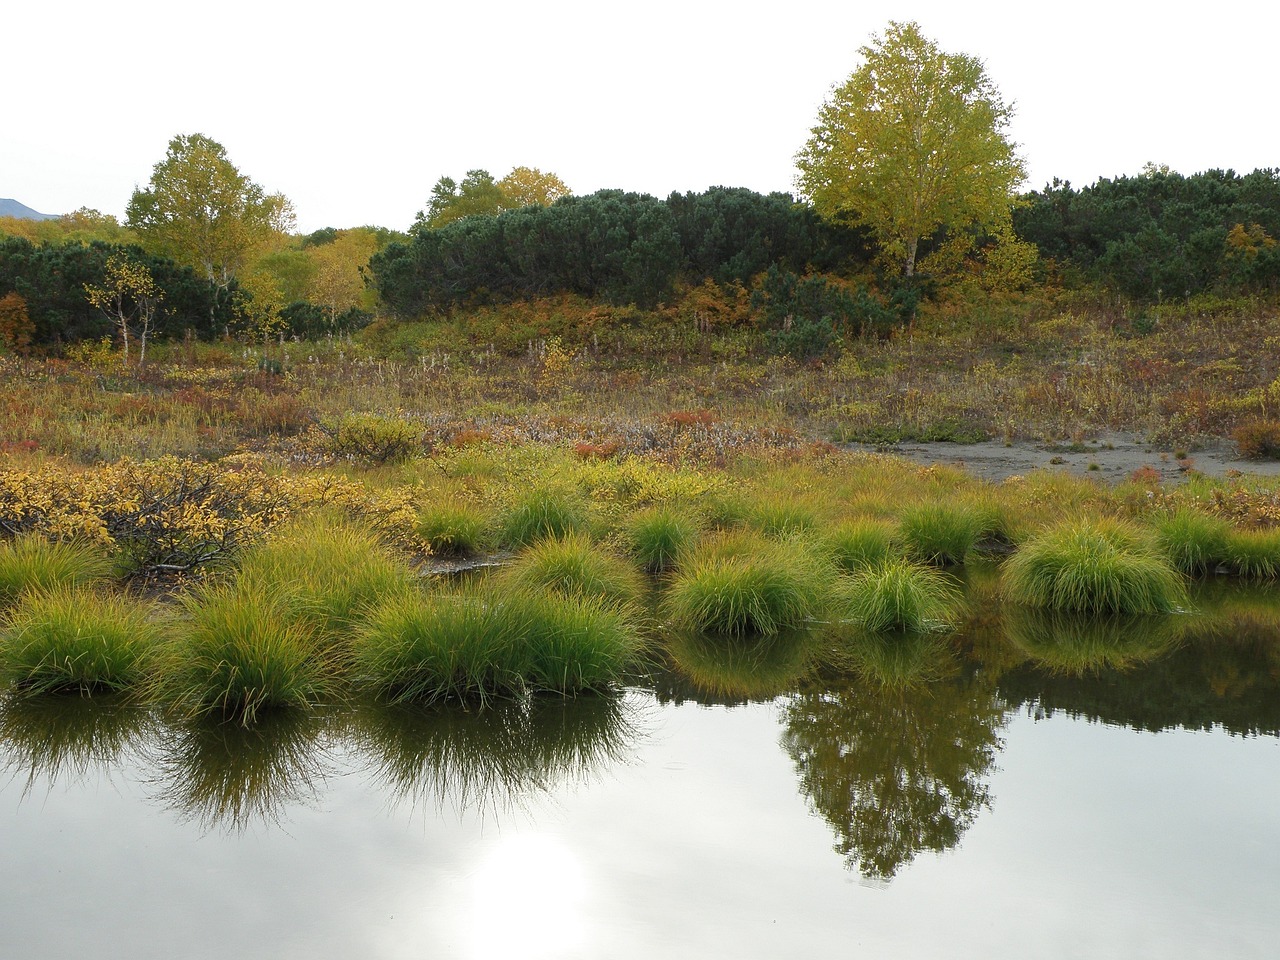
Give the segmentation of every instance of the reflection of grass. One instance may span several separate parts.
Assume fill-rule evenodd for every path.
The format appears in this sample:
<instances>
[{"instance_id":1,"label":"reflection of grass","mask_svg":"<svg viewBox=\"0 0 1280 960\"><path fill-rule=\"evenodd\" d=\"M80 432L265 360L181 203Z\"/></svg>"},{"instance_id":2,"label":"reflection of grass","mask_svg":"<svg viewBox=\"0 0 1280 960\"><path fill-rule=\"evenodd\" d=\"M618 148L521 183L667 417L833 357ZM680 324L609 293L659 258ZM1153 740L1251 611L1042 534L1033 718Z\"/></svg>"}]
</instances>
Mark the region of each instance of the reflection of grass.
<instances>
[{"instance_id":1,"label":"reflection of grass","mask_svg":"<svg viewBox=\"0 0 1280 960\"><path fill-rule=\"evenodd\" d=\"M1100 614L1087 615L1015 607L1006 610L1005 625L1009 641L1040 663L1052 669L1075 676L1111 669L1123 669L1160 657L1176 645L1187 622L1185 617Z\"/></svg>"},{"instance_id":2,"label":"reflection of grass","mask_svg":"<svg viewBox=\"0 0 1280 960\"><path fill-rule=\"evenodd\" d=\"M154 714L110 695L93 699L71 698L0 698L0 752L5 768L26 777L28 790L41 778L52 786L62 775L80 779L96 769L110 770L119 764L123 755L138 749L150 738L155 721Z\"/></svg>"},{"instance_id":3,"label":"reflection of grass","mask_svg":"<svg viewBox=\"0 0 1280 960\"><path fill-rule=\"evenodd\" d=\"M1187 601L1182 577L1135 527L1115 520L1098 518L1071 521L1050 529L1028 541L1004 565L1002 575L1007 594L1012 601L1034 607L1076 612L1126 614L1158 614L1171 612Z\"/></svg>"},{"instance_id":4,"label":"reflection of grass","mask_svg":"<svg viewBox=\"0 0 1280 960\"><path fill-rule=\"evenodd\" d=\"M326 775L326 762L319 742L326 725L320 714L291 712L262 715L251 728L204 719L191 721L169 731L159 758L160 798L169 806L207 827L245 828L256 821L277 822L285 807L314 798L317 785Z\"/></svg>"},{"instance_id":5,"label":"reflection of grass","mask_svg":"<svg viewBox=\"0 0 1280 960\"><path fill-rule=\"evenodd\" d=\"M112 596L81 588L62 586L46 591L25 594L10 615L0 636L0 677L14 683L26 694L123 690L136 686L143 678L162 633L150 605L125 596Z\"/></svg>"},{"instance_id":6,"label":"reflection of grass","mask_svg":"<svg viewBox=\"0 0 1280 960\"><path fill-rule=\"evenodd\" d=\"M438 806L450 799L458 809L499 810L516 804L530 794L548 791L560 783L585 780L594 771L622 759L636 735L625 701L613 696L572 700L525 699L471 712L425 710L406 707L369 707L354 715L351 734L361 753L373 759L375 777L398 797L417 803L432 797Z\"/></svg>"},{"instance_id":7,"label":"reflection of grass","mask_svg":"<svg viewBox=\"0 0 1280 960\"><path fill-rule=\"evenodd\" d=\"M954 653L948 641L937 634L917 631L874 632L856 628L841 628L833 658L835 665L852 670L867 682L883 688L902 689L928 684L950 676L955 672L956 664Z\"/></svg>"},{"instance_id":8,"label":"reflection of grass","mask_svg":"<svg viewBox=\"0 0 1280 960\"><path fill-rule=\"evenodd\" d=\"M798 680L805 676L813 665L813 631L785 630L770 636L710 636L694 631L674 631L666 637L666 646L677 668L703 692L718 697L747 698L769 698L794 689Z\"/></svg>"}]
</instances>

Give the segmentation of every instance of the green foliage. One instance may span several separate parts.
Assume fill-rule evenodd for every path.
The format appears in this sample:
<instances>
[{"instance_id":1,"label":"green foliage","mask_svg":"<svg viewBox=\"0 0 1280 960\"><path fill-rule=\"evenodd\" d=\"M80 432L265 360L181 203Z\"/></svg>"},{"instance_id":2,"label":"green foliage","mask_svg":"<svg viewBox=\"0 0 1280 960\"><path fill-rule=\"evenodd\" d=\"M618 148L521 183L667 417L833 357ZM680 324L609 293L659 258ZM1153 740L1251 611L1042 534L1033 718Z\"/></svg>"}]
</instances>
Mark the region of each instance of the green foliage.
<instances>
[{"instance_id":1,"label":"green foliage","mask_svg":"<svg viewBox=\"0 0 1280 960\"><path fill-rule=\"evenodd\" d=\"M349 413L320 426L326 437L325 449L336 456L364 463L381 464L403 462L421 451L424 431L420 425L406 419L371 413Z\"/></svg>"},{"instance_id":2,"label":"green foliage","mask_svg":"<svg viewBox=\"0 0 1280 960\"><path fill-rule=\"evenodd\" d=\"M605 690L620 682L642 647L635 625L618 609L593 600L572 599L541 593L476 591L425 596L402 595L379 607L355 640L359 676L380 698L393 703L521 697L530 692L552 692L565 695Z\"/></svg>"},{"instance_id":3,"label":"green foliage","mask_svg":"<svg viewBox=\"0 0 1280 960\"><path fill-rule=\"evenodd\" d=\"M892 631L921 632L936 629L953 616L959 593L951 579L935 570L900 558L891 558L865 566L843 581L838 591L847 617L869 631L878 632Z\"/></svg>"},{"instance_id":4,"label":"green foliage","mask_svg":"<svg viewBox=\"0 0 1280 960\"><path fill-rule=\"evenodd\" d=\"M664 599L664 612L676 627L713 633L770 635L800 625L818 613L828 575L807 549L794 541L771 541L754 534L736 533L704 541L681 558Z\"/></svg>"},{"instance_id":5,"label":"green foliage","mask_svg":"<svg viewBox=\"0 0 1280 960\"><path fill-rule=\"evenodd\" d=\"M61 585L42 591L24 594L16 608L6 617L0 639L0 677L28 694L73 692L84 693L127 690L138 686L147 673L152 657L162 640L162 630L151 604L120 596L113 596L80 587Z\"/></svg>"},{"instance_id":6,"label":"green foliage","mask_svg":"<svg viewBox=\"0 0 1280 960\"><path fill-rule=\"evenodd\" d=\"M501 578L518 590L534 591L544 589L569 598L597 600L609 605L626 605L638 602L644 590L644 583L638 572L628 562L609 554L586 537L578 534L571 534L565 537L543 539L529 546Z\"/></svg>"},{"instance_id":7,"label":"green foliage","mask_svg":"<svg viewBox=\"0 0 1280 960\"><path fill-rule=\"evenodd\" d=\"M1182 576L1138 530L1117 520L1072 520L1045 531L1027 541L1004 565L1001 579L1007 596L1014 602L1028 606L1085 613L1156 614L1173 612L1186 602L1187 596Z\"/></svg>"},{"instance_id":8,"label":"green foliage","mask_svg":"<svg viewBox=\"0 0 1280 960\"><path fill-rule=\"evenodd\" d=\"M1231 533L1230 523L1188 507L1182 507L1169 516L1156 520L1157 540L1162 550L1176 568L1185 574L1198 575L1210 572L1227 559L1227 548Z\"/></svg>"},{"instance_id":9,"label":"green foliage","mask_svg":"<svg viewBox=\"0 0 1280 960\"><path fill-rule=\"evenodd\" d=\"M822 276L800 277L775 265L770 266L760 286L752 295L752 306L759 312L770 341L776 351L801 360L824 356L842 334L855 335L865 332L884 332L900 318L890 309L885 307L862 287L851 293Z\"/></svg>"},{"instance_id":10,"label":"green foliage","mask_svg":"<svg viewBox=\"0 0 1280 960\"><path fill-rule=\"evenodd\" d=\"M418 212L413 230L438 229L468 217L479 216L495 216L502 212L536 205L548 206L571 192L565 183L554 174L527 167L517 167L497 182L488 171L480 169L470 170L460 184L448 177L442 177L433 187L426 211Z\"/></svg>"},{"instance_id":11,"label":"green foliage","mask_svg":"<svg viewBox=\"0 0 1280 960\"><path fill-rule=\"evenodd\" d=\"M992 231L1008 221L1012 193L1025 174L1006 133L1013 114L978 59L962 54L947 54L922 35L918 24L891 22L884 34L859 50L863 62L823 105L809 140L797 156L799 186L821 215L865 225L875 234L885 255L899 263L906 277L914 274L918 243L940 231L957 231L973 226Z\"/></svg>"},{"instance_id":12,"label":"green foliage","mask_svg":"<svg viewBox=\"0 0 1280 960\"><path fill-rule=\"evenodd\" d=\"M506 509L499 521L499 537L501 544L509 546L526 546L545 538L563 538L571 534L585 532L590 524L585 502L577 494L558 488L544 487L534 489L522 495Z\"/></svg>"},{"instance_id":13,"label":"green foliage","mask_svg":"<svg viewBox=\"0 0 1280 960\"><path fill-rule=\"evenodd\" d=\"M904 510L900 517L898 536L909 554L922 562L939 565L963 564L967 556L991 526L991 518L978 508L967 504L936 501L921 504Z\"/></svg>"},{"instance_id":14,"label":"green foliage","mask_svg":"<svg viewBox=\"0 0 1280 960\"><path fill-rule=\"evenodd\" d=\"M691 548L698 538L699 524L686 513L673 506L659 505L650 508L632 517L624 532L624 538L629 550L645 570L651 573L663 573L673 568L682 554Z\"/></svg>"},{"instance_id":15,"label":"green foliage","mask_svg":"<svg viewBox=\"0 0 1280 960\"><path fill-rule=\"evenodd\" d=\"M334 682L331 662L315 654L316 645L311 627L297 620L291 599L280 595L277 590L252 584L210 583L183 597L184 618L180 638L165 655L160 667L161 689L166 699L184 714L237 720L249 725L264 711L305 706L334 696Z\"/></svg>"},{"instance_id":16,"label":"green foliage","mask_svg":"<svg viewBox=\"0 0 1280 960\"><path fill-rule=\"evenodd\" d=\"M23 592L49 591L55 588L87 585L107 577L111 571L111 561L100 548L85 544L50 541L34 534L25 534L0 543L0 606L14 603Z\"/></svg>"}]
</instances>

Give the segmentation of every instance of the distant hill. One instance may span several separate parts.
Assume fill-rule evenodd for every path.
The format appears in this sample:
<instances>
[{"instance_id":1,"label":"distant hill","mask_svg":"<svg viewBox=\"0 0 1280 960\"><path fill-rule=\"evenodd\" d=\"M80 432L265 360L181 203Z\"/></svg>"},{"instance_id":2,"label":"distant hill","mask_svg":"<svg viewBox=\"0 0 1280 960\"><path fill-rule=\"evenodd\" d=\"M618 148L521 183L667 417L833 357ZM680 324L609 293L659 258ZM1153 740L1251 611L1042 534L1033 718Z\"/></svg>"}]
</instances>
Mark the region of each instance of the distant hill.
<instances>
[{"instance_id":1,"label":"distant hill","mask_svg":"<svg viewBox=\"0 0 1280 960\"><path fill-rule=\"evenodd\" d=\"M13 199L0 199L0 216L11 217L22 219L41 220L57 219L59 215L53 214L46 214L38 212Z\"/></svg>"}]
</instances>

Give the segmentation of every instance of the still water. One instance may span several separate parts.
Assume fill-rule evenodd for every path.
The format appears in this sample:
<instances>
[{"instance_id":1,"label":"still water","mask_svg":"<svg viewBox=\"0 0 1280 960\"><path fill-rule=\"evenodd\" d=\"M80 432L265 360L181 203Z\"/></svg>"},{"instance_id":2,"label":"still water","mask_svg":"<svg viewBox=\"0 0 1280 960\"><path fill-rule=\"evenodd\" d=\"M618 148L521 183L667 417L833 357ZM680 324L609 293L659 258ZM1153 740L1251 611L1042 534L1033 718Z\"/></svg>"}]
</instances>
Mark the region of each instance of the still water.
<instances>
[{"instance_id":1,"label":"still water","mask_svg":"<svg viewBox=\"0 0 1280 960\"><path fill-rule=\"evenodd\" d=\"M1178 624L1019 622L977 601L962 632L892 644L811 635L733 645L713 658L699 638L673 640L671 669L655 670L618 697L542 702L475 713L356 708L276 718L255 729L173 725L143 711L84 701L0 702L0 958L242 958L531 958L784 957L806 952L877 958L1272 958L1280 951L1280 635L1273 603L1218 587L1197 597L1200 613Z\"/></svg>"}]
</instances>

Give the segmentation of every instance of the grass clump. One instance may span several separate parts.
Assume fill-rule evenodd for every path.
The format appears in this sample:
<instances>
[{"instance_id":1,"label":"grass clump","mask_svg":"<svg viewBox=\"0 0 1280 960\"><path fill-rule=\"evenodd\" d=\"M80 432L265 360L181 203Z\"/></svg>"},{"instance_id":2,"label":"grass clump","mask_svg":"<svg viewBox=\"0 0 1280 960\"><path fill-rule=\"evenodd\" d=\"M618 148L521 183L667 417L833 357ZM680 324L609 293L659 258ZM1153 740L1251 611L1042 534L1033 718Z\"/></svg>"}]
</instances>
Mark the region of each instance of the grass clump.
<instances>
[{"instance_id":1,"label":"grass clump","mask_svg":"<svg viewBox=\"0 0 1280 960\"><path fill-rule=\"evenodd\" d=\"M1274 579L1280 575L1280 529L1233 531L1227 539L1225 558L1227 565L1237 575L1252 579Z\"/></svg>"},{"instance_id":2,"label":"grass clump","mask_svg":"<svg viewBox=\"0 0 1280 960\"><path fill-rule=\"evenodd\" d=\"M49 590L56 587L85 585L106 578L111 572L111 561L100 549L86 544L50 541L34 534L27 534L0 544L0 605L12 604L25 591Z\"/></svg>"},{"instance_id":3,"label":"grass clump","mask_svg":"<svg viewBox=\"0 0 1280 960\"><path fill-rule=\"evenodd\" d=\"M643 592L644 584L638 572L626 561L606 552L584 536L572 534L561 539L545 539L530 546L502 579L518 589L546 589L565 597L597 599L609 604L621 605L636 602Z\"/></svg>"},{"instance_id":4,"label":"grass clump","mask_svg":"<svg viewBox=\"0 0 1280 960\"><path fill-rule=\"evenodd\" d=\"M806 506L793 502L772 500L760 503L753 503L748 506L745 520L749 525L770 538L785 539L810 534L818 528L820 522L815 512Z\"/></svg>"},{"instance_id":5,"label":"grass clump","mask_svg":"<svg viewBox=\"0 0 1280 960\"><path fill-rule=\"evenodd\" d=\"M893 558L865 567L842 583L840 592L847 617L872 632L925 632L945 626L960 595L950 578L931 568L900 558Z\"/></svg>"},{"instance_id":6,"label":"grass clump","mask_svg":"<svg viewBox=\"0 0 1280 960\"><path fill-rule=\"evenodd\" d=\"M258 594L274 592L285 605L284 613L290 620L306 627L304 634L326 649L341 647L369 608L384 596L411 589L415 578L409 566L383 545L372 531L335 514L324 513L298 521L273 539L245 553L240 568L240 581Z\"/></svg>"},{"instance_id":7,"label":"grass clump","mask_svg":"<svg viewBox=\"0 0 1280 960\"><path fill-rule=\"evenodd\" d=\"M967 556L988 529L991 519L981 510L971 505L932 502L918 505L905 510L900 517L898 534L910 557L925 563L942 566L963 564Z\"/></svg>"},{"instance_id":8,"label":"grass clump","mask_svg":"<svg viewBox=\"0 0 1280 960\"><path fill-rule=\"evenodd\" d=\"M505 511L500 520L499 537L504 545L517 547L526 546L546 538L562 538L572 533L586 532L590 523L586 507L578 495L556 489L542 488L535 490L520 498Z\"/></svg>"},{"instance_id":9,"label":"grass clump","mask_svg":"<svg viewBox=\"0 0 1280 960\"><path fill-rule=\"evenodd\" d=\"M1005 592L1014 602L1032 607L1090 613L1139 614L1170 613L1186 602L1187 595L1182 577L1151 542L1130 525L1112 519L1072 520L1048 530L1026 542L1004 566L1002 576Z\"/></svg>"},{"instance_id":10,"label":"grass clump","mask_svg":"<svg viewBox=\"0 0 1280 960\"><path fill-rule=\"evenodd\" d=\"M443 501L422 510L418 517L415 532L434 554L440 556L466 556L479 553L484 546L486 522L485 516L474 507L465 504Z\"/></svg>"},{"instance_id":11,"label":"grass clump","mask_svg":"<svg viewBox=\"0 0 1280 960\"><path fill-rule=\"evenodd\" d=\"M603 690L619 682L639 653L641 642L634 623L621 611L600 601L523 591L508 592L502 597L482 590L420 597L399 596L381 606L356 638L356 659L359 676L380 699L394 703L518 698L530 692L552 692L564 695Z\"/></svg>"},{"instance_id":12,"label":"grass clump","mask_svg":"<svg viewBox=\"0 0 1280 960\"><path fill-rule=\"evenodd\" d=\"M635 516L626 527L624 535L628 549L646 571L653 573L664 573L674 567L680 555L688 550L697 539L699 532L698 522L671 506L663 505L653 507Z\"/></svg>"},{"instance_id":13,"label":"grass clump","mask_svg":"<svg viewBox=\"0 0 1280 960\"><path fill-rule=\"evenodd\" d=\"M840 570L850 573L890 560L894 553L894 528L890 523L872 519L861 519L847 522L837 527L825 537L823 542L826 551Z\"/></svg>"},{"instance_id":14,"label":"grass clump","mask_svg":"<svg viewBox=\"0 0 1280 960\"><path fill-rule=\"evenodd\" d=\"M1158 544L1174 566L1183 573L1190 575L1200 575L1212 570L1227 559L1231 527L1227 522L1186 506L1155 523Z\"/></svg>"},{"instance_id":15,"label":"grass clump","mask_svg":"<svg viewBox=\"0 0 1280 960\"><path fill-rule=\"evenodd\" d=\"M209 715L250 724L266 710L304 706L331 697L335 691L332 665L325 657L316 655L312 627L298 621L291 613L289 599L274 590L252 583L210 584L184 597L185 618L183 635L170 651L161 672L162 692L183 712L191 716Z\"/></svg>"},{"instance_id":16,"label":"grass clump","mask_svg":"<svg viewBox=\"0 0 1280 960\"><path fill-rule=\"evenodd\" d=\"M81 587L62 585L49 590L25 594L6 620L0 646L0 677L29 694L74 692L89 693L126 690L138 686L147 674L152 656L162 641L162 628L154 618L152 606L124 596L109 596Z\"/></svg>"},{"instance_id":17,"label":"grass clump","mask_svg":"<svg viewBox=\"0 0 1280 960\"><path fill-rule=\"evenodd\" d=\"M746 533L724 535L697 548L682 559L665 598L666 613L677 627L724 634L749 634L770 635L801 624L816 615L826 579L825 571L807 550L795 542L772 541Z\"/></svg>"}]
</instances>

